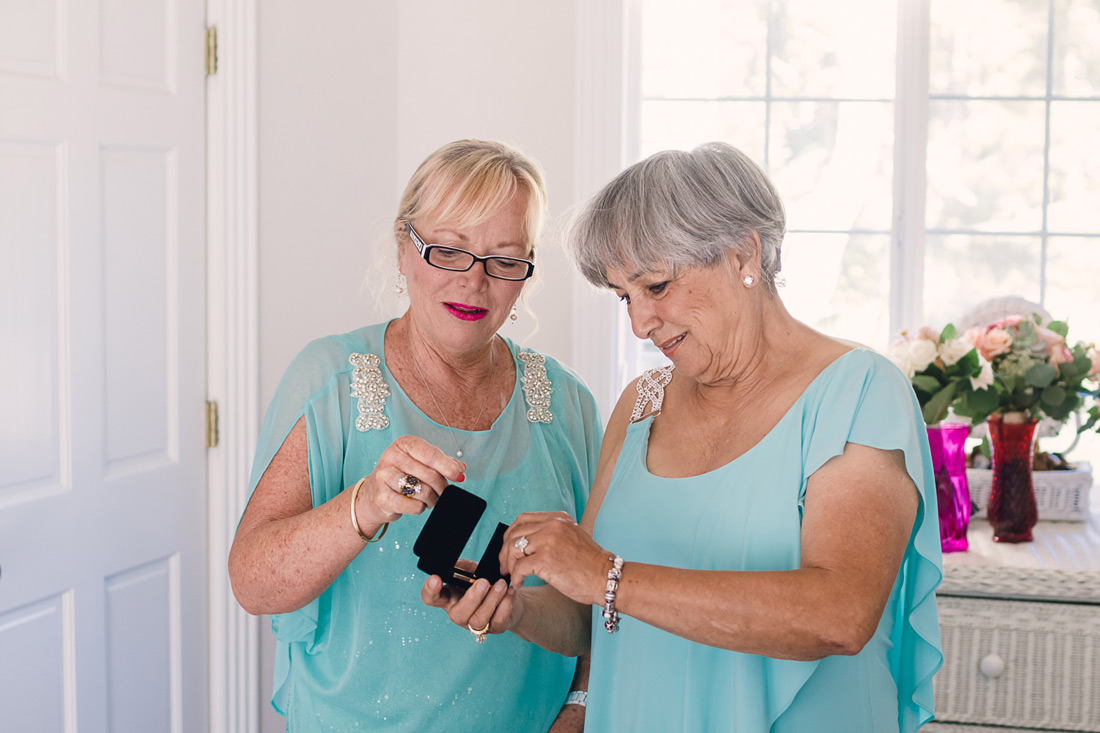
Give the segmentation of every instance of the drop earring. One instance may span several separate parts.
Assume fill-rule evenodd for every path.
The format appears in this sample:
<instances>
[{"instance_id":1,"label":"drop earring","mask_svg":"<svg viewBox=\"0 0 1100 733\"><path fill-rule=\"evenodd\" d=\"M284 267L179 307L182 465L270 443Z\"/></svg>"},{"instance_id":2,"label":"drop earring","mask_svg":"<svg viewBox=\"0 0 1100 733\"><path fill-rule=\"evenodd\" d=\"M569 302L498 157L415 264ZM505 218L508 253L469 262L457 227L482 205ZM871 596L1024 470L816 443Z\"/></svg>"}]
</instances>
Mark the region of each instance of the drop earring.
<instances>
[{"instance_id":1,"label":"drop earring","mask_svg":"<svg viewBox=\"0 0 1100 733\"><path fill-rule=\"evenodd\" d=\"M509 320L514 324L518 319L518 312L514 304L509 314Z\"/></svg>"},{"instance_id":2,"label":"drop earring","mask_svg":"<svg viewBox=\"0 0 1100 733\"><path fill-rule=\"evenodd\" d=\"M405 293L407 285L406 277L403 273L399 273L396 279L394 290L397 295L401 295Z\"/></svg>"},{"instance_id":3,"label":"drop earring","mask_svg":"<svg viewBox=\"0 0 1100 733\"><path fill-rule=\"evenodd\" d=\"M754 285L755 279L752 274L748 274L743 277L743 283L746 288L750 288Z\"/></svg>"}]
</instances>

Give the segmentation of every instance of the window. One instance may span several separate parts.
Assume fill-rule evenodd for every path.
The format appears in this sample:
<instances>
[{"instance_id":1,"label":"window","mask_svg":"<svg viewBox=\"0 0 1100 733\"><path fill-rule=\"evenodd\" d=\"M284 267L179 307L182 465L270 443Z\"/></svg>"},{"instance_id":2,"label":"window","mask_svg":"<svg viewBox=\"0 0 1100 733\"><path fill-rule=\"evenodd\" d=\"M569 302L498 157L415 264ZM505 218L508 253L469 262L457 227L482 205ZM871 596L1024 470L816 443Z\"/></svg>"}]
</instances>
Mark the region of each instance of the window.
<instances>
[{"instance_id":1,"label":"window","mask_svg":"<svg viewBox=\"0 0 1100 733\"><path fill-rule=\"evenodd\" d=\"M643 0L641 7L636 158L667 148L686 148L716 138L740 147L769 170L787 203L789 233L784 246L782 298L794 314L824 331L882 348L904 326L951 321L984 298L1015 293L1042 304L1055 316L1071 319L1071 336L1086 337L1093 323L1100 330L1100 301L1095 284L1100 265L1100 48L1087 40L1100 34L1100 7L1092 0L898 0L847 0L842 7L813 0L695 0L683 3Z\"/></svg>"},{"instance_id":2,"label":"window","mask_svg":"<svg viewBox=\"0 0 1100 733\"><path fill-rule=\"evenodd\" d=\"M638 0L633 63L636 106L631 119L635 160L667 147L687 149L707 140L724 140L744 150L770 171L788 208L788 236L784 242L781 297L793 315L830 334L884 349L900 329L925 323L940 327L987 298L1016 294L1041 304L1055 317L1069 321L1071 339L1100 340L1100 45L1100 7L1095 0L848 0L841 4L802 0ZM661 356L642 344L623 349L624 373L632 374Z\"/></svg>"}]
</instances>

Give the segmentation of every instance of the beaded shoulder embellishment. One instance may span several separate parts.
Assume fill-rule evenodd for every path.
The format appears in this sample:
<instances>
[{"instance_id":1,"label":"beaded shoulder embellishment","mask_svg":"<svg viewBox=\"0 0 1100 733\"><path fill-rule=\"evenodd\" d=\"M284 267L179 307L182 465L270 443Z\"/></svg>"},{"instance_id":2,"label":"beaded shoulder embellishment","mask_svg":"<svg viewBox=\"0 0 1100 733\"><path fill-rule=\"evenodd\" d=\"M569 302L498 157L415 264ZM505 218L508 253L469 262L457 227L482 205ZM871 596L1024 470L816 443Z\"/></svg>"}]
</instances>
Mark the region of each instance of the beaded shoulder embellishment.
<instances>
[{"instance_id":1,"label":"beaded shoulder embellishment","mask_svg":"<svg viewBox=\"0 0 1100 733\"><path fill-rule=\"evenodd\" d=\"M527 418L530 422L551 423L553 416L549 409L551 401L552 385L547 375L544 356L535 352L527 351L521 351L516 355L524 364L524 370L521 381L526 401L529 406L527 413Z\"/></svg>"},{"instance_id":2,"label":"beaded shoulder embellishment","mask_svg":"<svg viewBox=\"0 0 1100 733\"><path fill-rule=\"evenodd\" d=\"M348 360L354 367L350 393L353 398L358 398L358 416L355 423L357 430L364 432L374 429L379 430L386 428L390 422L384 412L385 404L390 392L379 367L381 359L375 354L367 354L351 353Z\"/></svg>"},{"instance_id":3,"label":"beaded shoulder embellishment","mask_svg":"<svg viewBox=\"0 0 1100 733\"><path fill-rule=\"evenodd\" d=\"M672 378L674 365L666 365L646 370L637 383L638 397L632 411L630 422L636 422L645 417L654 416L660 413L663 401L665 388ZM651 402L653 409L643 415L644 407Z\"/></svg>"}]
</instances>

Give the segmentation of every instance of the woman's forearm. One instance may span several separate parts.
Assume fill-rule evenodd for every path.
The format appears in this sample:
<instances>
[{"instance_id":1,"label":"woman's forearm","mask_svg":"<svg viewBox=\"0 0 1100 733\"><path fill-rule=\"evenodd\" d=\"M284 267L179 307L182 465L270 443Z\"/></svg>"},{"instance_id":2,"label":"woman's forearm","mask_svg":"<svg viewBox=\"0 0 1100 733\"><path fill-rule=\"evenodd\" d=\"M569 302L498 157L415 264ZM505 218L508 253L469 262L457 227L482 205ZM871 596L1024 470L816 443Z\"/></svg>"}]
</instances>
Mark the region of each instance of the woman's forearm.
<instances>
[{"instance_id":1,"label":"woman's forearm","mask_svg":"<svg viewBox=\"0 0 1100 733\"><path fill-rule=\"evenodd\" d=\"M875 595L865 592L831 571L819 567L769 572L744 571L734 572L688 570L626 562L614 605L624 617L629 617L705 645L776 658L811 660L830 655L857 653L874 632L883 610Z\"/></svg>"},{"instance_id":2,"label":"woman's forearm","mask_svg":"<svg viewBox=\"0 0 1100 733\"><path fill-rule=\"evenodd\" d=\"M297 610L316 598L338 577L364 547L362 540L356 535L350 523L350 498L347 490L321 506L291 517L260 523L239 530L229 555L229 574L235 596L242 607L251 614L276 614ZM368 537L377 532L381 526L365 518L360 520L360 528Z\"/></svg>"},{"instance_id":3,"label":"woman's forearm","mask_svg":"<svg viewBox=\"0 0 1100 733\"><path fill-rule=\"evenodd\" d=\"M573 601L547 584L528 588L521 588L516 593L522 596L523 613L518 623L512 630L516 635L545 649L566 656L580 656L589 652L591 613L590 608Z\"/></svg>"}]
</instances>

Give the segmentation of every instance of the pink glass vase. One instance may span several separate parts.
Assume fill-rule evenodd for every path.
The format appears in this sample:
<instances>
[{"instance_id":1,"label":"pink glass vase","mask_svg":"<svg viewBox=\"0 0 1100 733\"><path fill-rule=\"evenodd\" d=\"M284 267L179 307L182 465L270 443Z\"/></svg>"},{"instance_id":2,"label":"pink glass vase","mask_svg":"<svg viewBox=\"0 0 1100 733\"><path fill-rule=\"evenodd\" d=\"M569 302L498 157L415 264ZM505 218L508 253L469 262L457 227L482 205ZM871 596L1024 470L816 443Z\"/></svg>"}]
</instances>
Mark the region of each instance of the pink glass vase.
<instances>
[{"instance_id":1,"label":"pink glass vase","mask_svg":"<svg viewBox=\"0 0 1100 733\"><path fill-rule=\"evenodd\" d=\"M948 423L927 427L927 432L935 480L941 544L941 549L945 553L968 550L967 532L971 511L971 503L966 474L965 442L970 430L969 425Z\"/></svg>"},{"instance_id":2,"label":"pink glass vase","mask_svg":"<svg viewBox=\"0 0 1100 733\"><path fill-rule=\"evenodd\" d=\"M1032 542L1032 530L1038 519L1037 506L1032 479L1033 451L1036 421L1021 413L993 414L987 422L992 454L992 484L987 513L993 532L994 541L1011 543Z\"/></svg>"}]
</instances>

